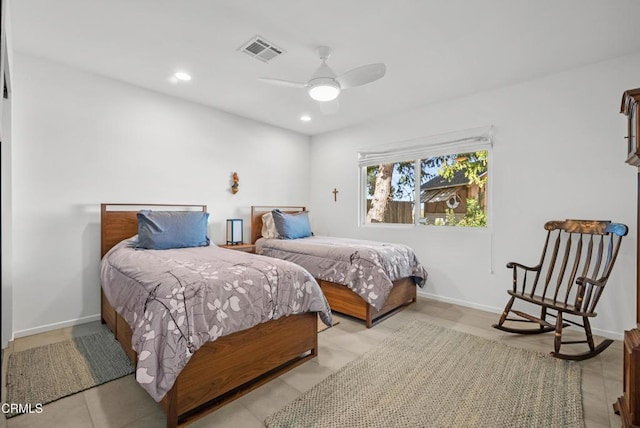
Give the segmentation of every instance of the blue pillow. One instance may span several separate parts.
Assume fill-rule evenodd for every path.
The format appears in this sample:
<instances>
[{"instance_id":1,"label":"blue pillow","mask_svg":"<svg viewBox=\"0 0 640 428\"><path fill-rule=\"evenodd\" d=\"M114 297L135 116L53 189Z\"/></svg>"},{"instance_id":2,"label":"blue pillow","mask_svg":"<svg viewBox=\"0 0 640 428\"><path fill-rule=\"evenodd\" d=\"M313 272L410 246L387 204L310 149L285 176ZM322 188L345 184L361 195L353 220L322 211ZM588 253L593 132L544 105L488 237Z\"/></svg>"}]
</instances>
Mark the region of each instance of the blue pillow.
<instances>
[{"instance_id":1,"label":"blue pillow","mask_svg":"<svg viewBox=\"0 0 640 428\"><path fill-rule=\"evenodd\" d=\"M294 239L312 236L309 219L307 210L299 213L291 214L284 213L279 210L273 210L272 213L273 219L280 238L283 239Z\"/></svg>"},{"instance_id":2,"label":"blue pillow","mask_svg":"<svg viewBox=\"0 0 640 428\"><path fill-rule=\"evenodd\" d=\"M160 211L142 210L137 213L138 225L138 239L137 248L161 250L163 249L208 246L210 241L207 235L207 228L209 213L196 211Z\"/></svg>"}]
</instances>

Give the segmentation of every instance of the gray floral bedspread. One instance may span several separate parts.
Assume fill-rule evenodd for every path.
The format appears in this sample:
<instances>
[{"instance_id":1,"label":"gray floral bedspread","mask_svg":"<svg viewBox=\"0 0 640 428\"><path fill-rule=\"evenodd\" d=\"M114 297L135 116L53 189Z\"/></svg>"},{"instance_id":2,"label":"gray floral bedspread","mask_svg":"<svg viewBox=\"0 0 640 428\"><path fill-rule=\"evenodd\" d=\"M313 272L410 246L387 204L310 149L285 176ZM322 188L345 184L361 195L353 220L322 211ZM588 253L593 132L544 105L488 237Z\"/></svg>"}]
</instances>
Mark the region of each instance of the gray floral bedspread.
<instances>
[{"instance_id":1,"label":"gray floral bedspread","mask_svg":"<svg viewBox=\"0 0 640 428\"><path fill-rule=\"evenodd\" d=\"M256 249L259 254L290 261L300 265L310 272L315 278L345 285L358 294L376 309L382 308L393 286L392 281L412 276L417 285L423 287L427 278L427 273L410 247L405 245L353 239L321 236L313 236L305 238L289 240L285 239L270 239L260 238L256 243Z\"/></svg>"},{"instance_id":2,"label":"gray floral bedspread","mask_svg":"<svg viewBox=\"0 0 640 428\"><path fill-rule=\"evenodd\" d=\"M221 248L215 246L166 250L137 250L132 247L134 239L120 242L106 254L101 265L101 282L107 299L132 328L132 346L138 355L136 379L156 401L160 400L173 385L177 376L195 351L207 342L282 316L307 312L319 312L322 321L331 326L331 313L327 302L317 282L306 270L289 262Z\"/></svg>"}]
</instances>

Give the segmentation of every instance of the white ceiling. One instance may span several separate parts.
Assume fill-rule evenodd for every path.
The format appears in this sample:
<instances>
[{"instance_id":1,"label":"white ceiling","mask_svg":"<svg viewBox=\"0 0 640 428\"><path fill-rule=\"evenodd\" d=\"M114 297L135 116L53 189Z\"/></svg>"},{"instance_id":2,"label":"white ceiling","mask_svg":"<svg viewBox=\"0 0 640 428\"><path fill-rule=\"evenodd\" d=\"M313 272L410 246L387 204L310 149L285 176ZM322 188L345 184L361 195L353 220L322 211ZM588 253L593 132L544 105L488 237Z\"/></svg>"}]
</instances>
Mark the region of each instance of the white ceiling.
<instances>
[{"instance_id":1,"label":"white ceiling","mask_svg":"<svg viewBox=\"0 0 640 428\"><path fill-rule=\"evenodd\" d=\"M389 114L464 95L511 84L616 57L640 52L640 0L320 0L9 0L13 49L43 57L145 88L179 97L308 135L339 129ZM387 65L387 76L368 85L349 89L340 95L340 111L334 115L322 115L317 104L301 89L272 86L257 80L258 76L305 82L320 64L314 48L326 44L334 50L329 63L337 74L365 64L383 62ZM257 34L285 50L285 54L265 64L237 49ZM171 84L167 79L177 70L186 70L194 77L189 83ZM305 112L313 117L307 124L298 119Z\"/></svg>"}]
</instances>

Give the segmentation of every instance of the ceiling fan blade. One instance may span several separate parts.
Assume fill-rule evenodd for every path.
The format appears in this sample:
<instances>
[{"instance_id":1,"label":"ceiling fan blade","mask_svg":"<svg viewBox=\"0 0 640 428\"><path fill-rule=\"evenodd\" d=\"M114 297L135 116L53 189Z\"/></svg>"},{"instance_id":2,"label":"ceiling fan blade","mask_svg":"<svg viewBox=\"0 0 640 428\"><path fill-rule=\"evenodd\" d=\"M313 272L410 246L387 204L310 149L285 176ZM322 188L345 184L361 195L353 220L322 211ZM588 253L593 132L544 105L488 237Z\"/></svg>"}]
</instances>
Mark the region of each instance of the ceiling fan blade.
<instances>
[{"instance_id":1,"label":"ceiling fan blade","mask_svg":"<svg viewBox=\"0 0 640 428\"><path fill-rule=\"evenodd\" d=\"M260 77L258 80L266 83L295 88L303 88L307 87L307 84L305 83L289 81L279 79Z\"/></svg>"},{"instance_id":2,"label":"ceiling fan blade","mask_svg":"<svg viewBox=\"0 0 640 428\"><path fill-rule=\"evenodd\" d=\"M361 66L346 72L336 78L342 89L368 84L383 77L386 72L386 66L382 63L375 63L377 64L372 64Z\"/></svg>"},{"instance_id":3,"label":"ceiling fan blade","mask_svg":"<svg viewBox=\"0 0 640 428\"><path fill-rule=\"evenodd\" d=\"M337 113L339 109L339 103L337 98L331 101L319 102L321 112L326 115L332 115Z\"/></svg>"}]
</instances>

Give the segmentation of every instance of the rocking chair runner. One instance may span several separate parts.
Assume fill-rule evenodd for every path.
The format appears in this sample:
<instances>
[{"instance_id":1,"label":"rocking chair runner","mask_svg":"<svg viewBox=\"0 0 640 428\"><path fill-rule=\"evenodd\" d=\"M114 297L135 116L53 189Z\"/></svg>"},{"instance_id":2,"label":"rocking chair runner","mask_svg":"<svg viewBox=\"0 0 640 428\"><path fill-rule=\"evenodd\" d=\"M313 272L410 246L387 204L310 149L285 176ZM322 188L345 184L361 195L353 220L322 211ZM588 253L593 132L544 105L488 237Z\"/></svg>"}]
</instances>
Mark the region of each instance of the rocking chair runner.
<instances>
[{"instance_id":1,"label":"rocking chair runner","mask_svg":"<svg viewBox=\"0 0 640 428\"><path fill-rule=\"evenodd\" d=\"M536 334L555 331L555 335L553 356L564 359L581 360L598 355L614 341L606 339L595 347L589 319L596 316L595 309L610 275L616 259L622 238L629 231L626 225L606 221L566 220L546 222L544 228L548 231L540 262L537 266L530 267L514 262L507 263L507 267L513 270L513 287L507 292L511 297L498 323L492 327L508 332L524 334ZM562 329L572 324L584 328L587 340L577 341L562 341ZM540 317L511 308L517 299L540 306ZM588 343L589 351L579 354L566 354L560 352L561 344ZM512 328L504 325L505 321L536 323L540 327L531 329ZM572 315L582 318L582 324L566 319L563 315ZM506 318L510 312L521 318ZM547 317L556 318L555 324L548 322ZM517 276L519 272L525 272L521 277Z\"/></svg>"}]
</instances>

